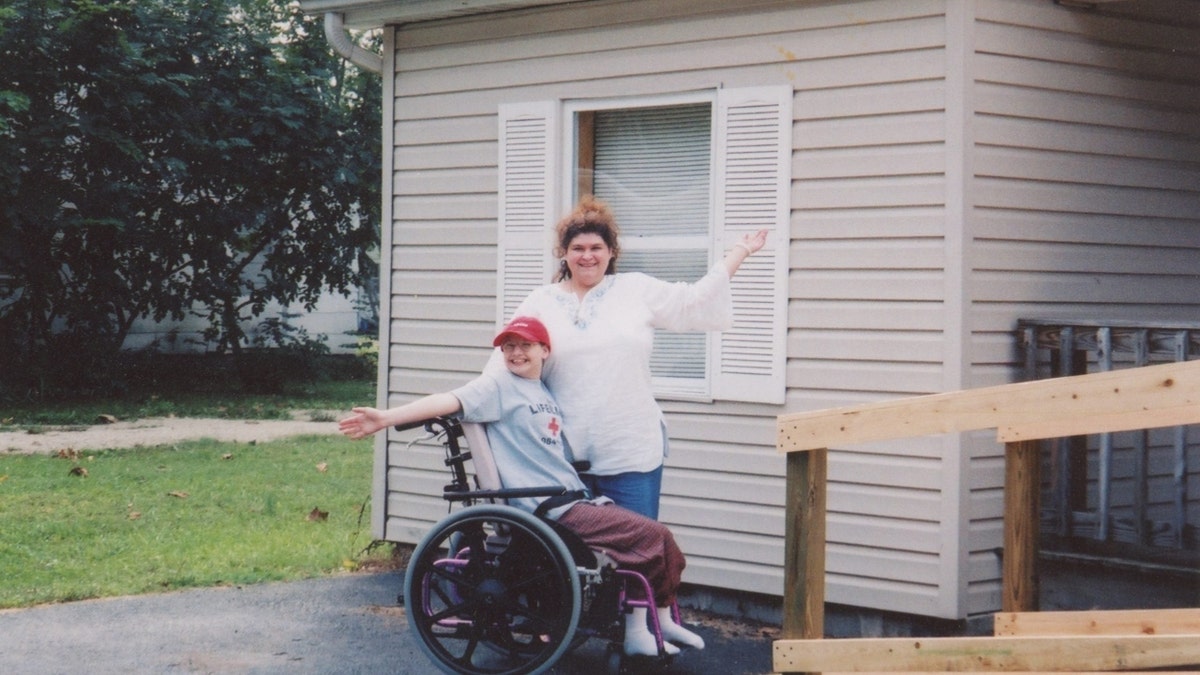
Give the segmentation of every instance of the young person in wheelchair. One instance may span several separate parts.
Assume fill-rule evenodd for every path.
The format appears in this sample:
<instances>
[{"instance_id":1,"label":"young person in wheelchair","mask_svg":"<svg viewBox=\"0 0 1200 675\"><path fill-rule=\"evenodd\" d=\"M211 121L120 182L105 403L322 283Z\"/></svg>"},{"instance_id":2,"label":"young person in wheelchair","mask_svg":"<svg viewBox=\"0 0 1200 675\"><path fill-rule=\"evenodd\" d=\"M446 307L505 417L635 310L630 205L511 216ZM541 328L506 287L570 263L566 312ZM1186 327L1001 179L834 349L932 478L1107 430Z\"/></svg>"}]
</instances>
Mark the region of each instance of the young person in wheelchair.
<instances>
[{"instance_id":1,"label":"young person in wheelchair","mask_svg":"<svg viewBox=\"0 0 1200 675\"><path fill-rule=\"evenodd\" d=\"M565 494L553 497L527 497L508 500L511 506L554 520L577 535L590 549L601 551L621 569L634 571L645 577L653 591L658 623L667 655L678 653L680 647L703 649L704 639L676 622L671 611L686 561L671 533L662 523L617 506L605 498L591 499L570 460L569 420L564 421L558 406L540 379L542 366L551 349L549 336L542 322L530 317L516 317L496 336L492 345L500 347L508 372L487 373L452 391L430 395L407 404L385 410L356 406L349 417L339 423L340 432L356 440L392 426L406 425L441 416L456 415L464 421L486 423L487 438L503 488L531 488L548 484L565 486ZM625 618L624 653L631 656L658 655L658 639L648 630L646 608L633 608Z\"/></svg>"}]
</instances>

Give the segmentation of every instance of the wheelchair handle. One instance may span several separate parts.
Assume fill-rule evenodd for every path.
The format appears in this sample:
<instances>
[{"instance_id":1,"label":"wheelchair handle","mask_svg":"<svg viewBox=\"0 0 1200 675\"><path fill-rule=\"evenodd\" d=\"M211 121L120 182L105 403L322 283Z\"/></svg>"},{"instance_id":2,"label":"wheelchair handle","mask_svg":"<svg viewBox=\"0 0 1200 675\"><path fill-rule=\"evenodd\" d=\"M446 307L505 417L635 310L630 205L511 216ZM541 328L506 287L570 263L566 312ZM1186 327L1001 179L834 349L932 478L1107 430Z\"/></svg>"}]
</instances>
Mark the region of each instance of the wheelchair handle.
<instances>
[{"instance_id":1,"label":"wheelchair handle","mask_svg":"<svg viewBox=\"0 0 1200 675\"><path fill-rule=\"evenodd\" d=\"M400 432L414 429L423 428L430 433L437 433L433 426L440 426L443 431L449 430L449 428L458 424L457 419L447 416L440 416L403 424L393 425L394 430Z\"/></svg>"}]
</instances>

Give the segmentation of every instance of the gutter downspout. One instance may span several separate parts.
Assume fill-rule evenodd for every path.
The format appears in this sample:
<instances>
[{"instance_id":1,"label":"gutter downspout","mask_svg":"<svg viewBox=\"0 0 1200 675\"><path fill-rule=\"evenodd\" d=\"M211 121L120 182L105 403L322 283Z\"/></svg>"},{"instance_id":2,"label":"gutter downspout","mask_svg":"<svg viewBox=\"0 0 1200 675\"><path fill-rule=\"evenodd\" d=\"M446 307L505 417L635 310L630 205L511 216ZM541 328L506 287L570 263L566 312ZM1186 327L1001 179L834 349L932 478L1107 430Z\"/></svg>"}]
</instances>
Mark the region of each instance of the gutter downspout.
<instances>
[{"instance_id":1,"label":"gutter downspout","mask_svg":"<svg viewBox=\"0 0 1200 675\"><path fill-rule=\"evenodd\" d=\"M362 48L353 42L344 26L344 18L341 13L327 12L324 16L324 29L325 37L336 53L362 69L378 74L382 73L383 60L381 55Z\"/></svg>"}]
</instances>

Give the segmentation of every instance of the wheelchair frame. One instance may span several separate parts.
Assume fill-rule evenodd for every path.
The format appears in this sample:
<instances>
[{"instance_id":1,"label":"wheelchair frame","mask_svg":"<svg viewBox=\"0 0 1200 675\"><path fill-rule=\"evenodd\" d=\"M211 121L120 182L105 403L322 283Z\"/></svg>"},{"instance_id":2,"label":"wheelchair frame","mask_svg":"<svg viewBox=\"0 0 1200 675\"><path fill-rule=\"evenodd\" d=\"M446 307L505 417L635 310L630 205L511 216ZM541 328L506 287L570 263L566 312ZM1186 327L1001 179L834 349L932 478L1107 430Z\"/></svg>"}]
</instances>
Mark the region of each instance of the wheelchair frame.
<instances>
[{"instance_id":1,"label":"wheelchair frame","mask_svg":"<svg viewBox=\"0 0 1200 675\"><path fill-rule=\"evenodd\" d=\"M403 596L409 623L423 652L445 672L473 675L520 675L541 673L555 665L562 656L594 637L607 638L606 668L612 674L669 664L672 657L666 653L650 585L640 573L620 569L588 547L573 532L555 522L496 501L520 497L548 497L566 493L565 486L505 489L501 486L480 426L469 440L471 447L463 451L464 425L452 417L439 417L395 428L399 431L423 427L434 438L441 438L452 481L443 487L443 499L463 505L438 522L416 546L405 573ZM626 657L623 650L624 615L636 607L645 607L659 656ZM476 484L473 488L466 467L467 460L474 460ZM628 598L629 583L638 587L644 600Z\"/></svg>"}]
</instances>

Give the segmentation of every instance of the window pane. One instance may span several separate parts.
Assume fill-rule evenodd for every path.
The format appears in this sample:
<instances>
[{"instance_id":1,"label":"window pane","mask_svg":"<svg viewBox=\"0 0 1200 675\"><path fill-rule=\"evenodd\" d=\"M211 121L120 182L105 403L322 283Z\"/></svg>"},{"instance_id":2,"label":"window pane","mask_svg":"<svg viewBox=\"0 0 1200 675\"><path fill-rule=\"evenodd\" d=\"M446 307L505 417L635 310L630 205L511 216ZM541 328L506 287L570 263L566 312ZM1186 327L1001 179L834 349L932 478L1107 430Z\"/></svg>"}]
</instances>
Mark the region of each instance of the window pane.
<instances>
[{"instance_id":1,"label":"window pane","mask_svg":"<svg viewBox=\"0 0 1200 675\"><path fill-rule=\"evenodd\" d=\"M596 195L609 202L625 237L661 235L707 235L709 231L711 155L711 106L706 103L694 105L597 111L595 115L595 142L594 187Z\"/></svg>"},{"instance_id":2,"label":"window pane","mask_svg":"<svg viewBox=\"0 0 1200 675\"><path fill-rule=\"evenodd\" d=\"M655 343L651 358L651 373L656 378L676 378L702 380L706 377L706 354L707 336L703 333L682 333L658 330L655 334ZM618 271L642 271L664 281L677 281L694 282L707 272L708 250L678 250L640 251L622 252L618 264Z\"/></svg>"},{"instance_id":3,"label":"window pane","mask_svg":"<svg viewBox=\"0 0 1200 675\"><path fill-rule=\"evenodd\" d=\"M639 249L633 250L622 249L618 262L618 270L622 272L641 271L664 281L675 282L694 282L704 276L708 269L709 254L707 249L683 249L667 250Z\"/></svg>"}]
</instances>

